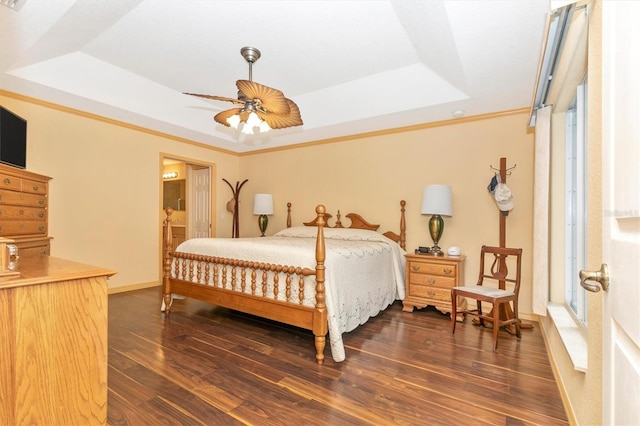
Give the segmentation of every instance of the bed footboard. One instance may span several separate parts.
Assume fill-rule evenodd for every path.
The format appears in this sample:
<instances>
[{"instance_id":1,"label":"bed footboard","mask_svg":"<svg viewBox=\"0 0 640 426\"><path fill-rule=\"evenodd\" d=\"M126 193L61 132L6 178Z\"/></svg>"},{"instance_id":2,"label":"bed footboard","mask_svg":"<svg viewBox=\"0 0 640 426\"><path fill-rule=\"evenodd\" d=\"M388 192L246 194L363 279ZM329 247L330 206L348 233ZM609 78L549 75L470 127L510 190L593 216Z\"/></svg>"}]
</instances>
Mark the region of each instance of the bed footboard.
<instances>
[{"instance_id":1,"label":"bed footboard","mask_svg":"<svg viewBox=\"0 0 640 426\"><path fill-rule=\"evenodd\" d=\"M163 305L165 312L169 313L171 308L172 294L178 294L236 310L311 330L315 335L316 360L319 365L323 363L328 329L325 299L325 245L323 229L325 225L325 207L319 204L316 208L317 219L316 258L315 269L193 254L189 253L172 253L171 216L174 211L170 208L166 209L167 218L164 222L163 273ZM303 305L305 298L305 278L315 276L315 307Z\"/></svg>"}]
</instances>

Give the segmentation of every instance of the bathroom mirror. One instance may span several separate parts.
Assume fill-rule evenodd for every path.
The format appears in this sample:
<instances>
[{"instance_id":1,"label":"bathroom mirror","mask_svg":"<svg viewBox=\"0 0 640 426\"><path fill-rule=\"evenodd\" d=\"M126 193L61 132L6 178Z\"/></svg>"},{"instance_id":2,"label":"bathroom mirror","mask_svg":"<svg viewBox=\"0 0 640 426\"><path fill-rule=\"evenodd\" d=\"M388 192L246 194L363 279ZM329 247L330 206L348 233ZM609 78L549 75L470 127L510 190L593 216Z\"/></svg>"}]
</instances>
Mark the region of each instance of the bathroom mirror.
<instances>
[{"instance_id":1,"label":"bathroom mirror","mask_svg":"<svg viewBox=\"0 0 640 426\"><path fill-rule=\"evenodd\" d=\"M163 184L163 204L164 208L170 207L176 210L186 210L186 184L184 179L176 179L178 180L164 181Z\"/></svg>"}]
</instances>

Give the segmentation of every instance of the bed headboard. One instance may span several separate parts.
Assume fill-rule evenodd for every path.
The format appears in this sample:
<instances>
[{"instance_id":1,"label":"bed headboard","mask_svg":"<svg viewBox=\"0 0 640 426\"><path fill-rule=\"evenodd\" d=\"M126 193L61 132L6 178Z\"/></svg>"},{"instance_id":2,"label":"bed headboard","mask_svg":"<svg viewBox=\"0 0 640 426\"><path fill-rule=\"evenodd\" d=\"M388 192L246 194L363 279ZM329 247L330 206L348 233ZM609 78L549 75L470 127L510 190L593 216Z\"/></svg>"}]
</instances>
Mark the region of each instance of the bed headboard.
<instances>
[{"instance_id":1,"label":"bed headboard","mask_svg":"<svg viewBox=\"0 0 640 426\"><path fill-rule=\"evenodd\" d=\"M402 248L406 250L406 230L405 209L406 203L405 199L400 201L401 209L400 230L400 234L390 231L383 233L383 235L399 244ZM350 213L345 216L351 220L350 229L363 229L377 231L380 225L372 224L365 220L360 214L354 213ZM342 225L340 211L337 212L335 224L331 227L328 223L328 221L332 216L326 212L324 216L327 223L326 228L344 228L343 223ZM317 226L318 217L309 222L302 222L306 226ZM288 226L290 226L289 218L288 220Z\"/></svg>"}]
</instances>

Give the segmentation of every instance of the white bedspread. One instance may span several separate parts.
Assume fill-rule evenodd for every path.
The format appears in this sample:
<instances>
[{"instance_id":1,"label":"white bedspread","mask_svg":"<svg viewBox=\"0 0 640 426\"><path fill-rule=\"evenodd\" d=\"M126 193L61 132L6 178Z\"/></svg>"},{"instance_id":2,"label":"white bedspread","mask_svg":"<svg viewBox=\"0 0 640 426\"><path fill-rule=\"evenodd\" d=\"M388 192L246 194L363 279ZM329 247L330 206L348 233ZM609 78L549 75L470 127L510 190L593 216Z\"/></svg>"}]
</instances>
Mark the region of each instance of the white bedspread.
<instances>
[{"instance_id":1,"label":"white bedspread","mask_svg":"<svg viewBox=\"0 0 640 426\"><path fill-rule=\"evenodd\" d=\"M405 253L396 243L377 232L357 229L339 229L325 228L324 232L326 248L325 272L326 302L328 318L329 341L333 359L338 362L345 360L345 353L341 333L349 332L386 308L395 300L402 300L405 296ZM292 227L279 232L271 237L241 238L204 238L187 240L178 246L177 251L245 260L304 267L315 269L315 247L316 227ZM304 305L315 306L315 280L309 280L310 284L305 293Z\"/></svg>"}]
</instances>

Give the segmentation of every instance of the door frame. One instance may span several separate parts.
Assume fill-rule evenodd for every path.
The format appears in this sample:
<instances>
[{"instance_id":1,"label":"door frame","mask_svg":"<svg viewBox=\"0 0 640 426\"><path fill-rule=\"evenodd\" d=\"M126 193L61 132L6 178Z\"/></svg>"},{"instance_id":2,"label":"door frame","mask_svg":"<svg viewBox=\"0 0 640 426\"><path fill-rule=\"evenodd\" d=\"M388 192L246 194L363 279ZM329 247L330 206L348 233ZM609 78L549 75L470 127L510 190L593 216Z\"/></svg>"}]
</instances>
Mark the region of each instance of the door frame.
<instances>
[{"instance_id":1,"label":"door frame","mask_svg":"<svg viewBox=\"0 0 640 426\"><path fill-rule=\"evenodd\" d=\"M216 163L212 163L200 160L164 152L160 152L159 156L158 179L158 215L158 245L159 267L159 283L162 284L163 268L163 224L166 217L163 204L163 181L162 176L165 160L174 160L186 163L187 166L192 165L209 169L210 189L209 193L210 203L209 208L210 230L210 237L216 237L216 220L217 216L216 211L217 189L215 178L217 172ZM190 193L191 187L187 175L186 179L188 198L187 203L190 203L193 198Z\"/></svg>"}]
</instances>

